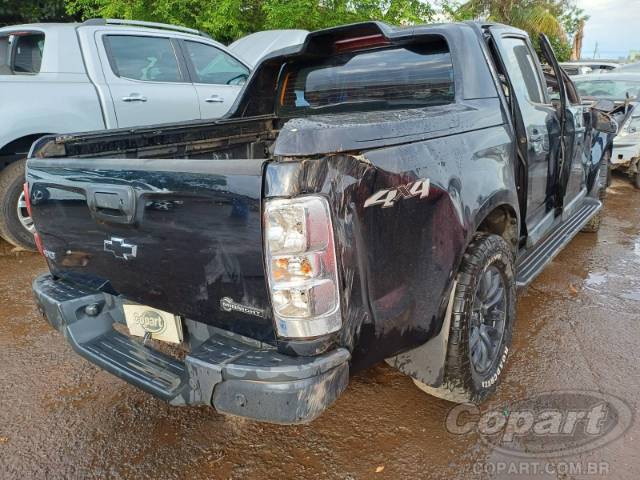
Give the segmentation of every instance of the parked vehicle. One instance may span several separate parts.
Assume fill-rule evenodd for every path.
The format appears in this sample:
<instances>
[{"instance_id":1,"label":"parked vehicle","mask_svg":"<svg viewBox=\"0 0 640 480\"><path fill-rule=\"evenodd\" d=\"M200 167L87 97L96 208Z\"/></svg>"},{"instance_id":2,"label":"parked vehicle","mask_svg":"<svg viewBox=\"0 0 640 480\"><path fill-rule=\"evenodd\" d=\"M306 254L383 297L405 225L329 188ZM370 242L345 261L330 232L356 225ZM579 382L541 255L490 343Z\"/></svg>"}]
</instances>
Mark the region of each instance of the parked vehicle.
<instances>
[{"instance_id":1,"label":"parked vehicle","mask_svg":"<svg viewBox=\"0 0 640 480\"><path fill-rule=\"evenodd\" d=\"M282 30L272 30L262 31L247 35L237 40L229 45L229 50L235 54L253 68L264 57L275 50L300 45L305 41L306 37L309 32L306 30L299 30L286 29Z\"/></svg>"},{"instance_id":2,"label":"parked vehicle","mask_svg":"<svg viewBox=\"0 0 640 480\"><path fill-rule=\"evenodd\" d=\"M620 130L614 141L610 162L611 169L623 171L633 179L636 187L640 188L640 108L638 108L638 100L640 96L640 74L626 73L614 73L599 77L587 76L574 78L578 91L585 99L607 101L611 103L608 108L609 112L620 125Z\"/></svg>"},{"instance_id":3,"label":"parked vehicle","mask_svg":"<svg viewBox=\"0 0 640 480\"><path fill-rule=\"evenodd\" d=\"M640 73L640 62L634 62L636 63L632 63L620 66L620 73Z\"/></svg>"},{"instance_id":4,"label":"parked vehicle","mask_svg":"<svg viewBox=\"0 0 640 480\"><path fill-rule=\"evenodd\" d=\"M294 423L312 421L344 391L351 373L385 359L430 392L447 399L482 402L496 389L509 354L516 309L516 286L527 286L580 229L598 230L600 208L602 159L617 125L606 115L582 104L569 77L561 71L545 36L540 42L557 81L558 100L552 102L540 64L526 32L502 25L473 23L394 28L382 23L366 23L313 32L296 52L270 55L257 66L229 115L218 121L52 137L38 141L28 162L27 189L40 248L52 272L34 280L35 298L52 326L61 331L80 356L173 404L212 404L219 412L273 422ZM165 350L166 341L182 347L180 355Z\"/></svg>"},{"instance_id":5,"label":"parked vehicle","mask_svg":"<svg viewBox=\"0 0 640 480\"><path fill-rule=\"evenodd\" d=\"M570 76L587 74L592 73L607 73L612 71L619 67L619 63L609 62L604 62L593 60L581 60L583 61L563 62L560 65L565 71Z\"/></svg>"},{"instance_id":6,"label":"parked vehicle","mask_svg":"<svg viewBox=\"0 0 640 480\"><path fill-rule=\"evenodd\" d=\"M32 143L42 135L125 127L220 117L228 111L250 73L250 66L228 49L205 34L191 29L155 23L99 19L77 24L40 24L22 25L0 29L0 115L6 119L0 131L0 235L10 242L27 249L35 249L32 232L33 226L21 194L24 181L24 160ZM277 39L266 48L278 48Z\"/></svg>"},{"instance_id":7,"label":"parked vehicle","mask_svg":"<svg viewBox=\"0 0 640 480\"><path fill-rule=\"evenodd\" d=\"M593 71L591 67L584 65L576 65L564 63L560 65L566 73L570 76L580 75L584 75L592 73Z\"/></svg>"}]
</instances>

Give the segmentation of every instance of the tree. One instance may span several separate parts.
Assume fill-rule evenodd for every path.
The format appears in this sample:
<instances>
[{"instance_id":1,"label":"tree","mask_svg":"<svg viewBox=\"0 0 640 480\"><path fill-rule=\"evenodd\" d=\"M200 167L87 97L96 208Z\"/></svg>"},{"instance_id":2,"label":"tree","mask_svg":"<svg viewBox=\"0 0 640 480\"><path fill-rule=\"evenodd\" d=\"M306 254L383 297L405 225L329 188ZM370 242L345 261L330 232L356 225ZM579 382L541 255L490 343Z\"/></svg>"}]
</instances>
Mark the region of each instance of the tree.
<instances>
[{"instance_id":1,"label":"tree","mask_svg":"<svg viewBox=\"0 0 640 480\"><path fill-rule=\"evenodd\" d=\"M444 3L443 9L448 16L457 21L483 18L492 21L508 24L526 31L530 34L534 46L538 49L538 37L541 32L548 36L559 60L564 61L568 60L571 54L571 47L568 36L575 34L581 21L586 21L587 18L582 10L569 3L569 0L470 0L464 3Z\"/></svg>"},{"instance_id":2,"label":"tree","mask_svg":"<svg viewBox=\"0 0 640 480\"><path fill-rule=\"evenodd\" d=\"M28 23L44 21L69 21L70 19L65 10L64 0L0 0L0 26L22 23Z\"/></svg>"},{"instance_id":3,"label":"tree","mask_svg":"<svg viewBox=\"0 0 640 480\"><path fill-rule=\"evenodd\" d=\"M206 31L219 41L229 42L249 33L266 29L297 28L313 30L348 23L370 20L380 20L395 24L405 24L424 23L431 21L434 15L434 10L429 4L419 0L204 0L67 0L67 12L84 18L95 17L112 17L163 22L186 26Z\"/></svg>"}]
</instances>

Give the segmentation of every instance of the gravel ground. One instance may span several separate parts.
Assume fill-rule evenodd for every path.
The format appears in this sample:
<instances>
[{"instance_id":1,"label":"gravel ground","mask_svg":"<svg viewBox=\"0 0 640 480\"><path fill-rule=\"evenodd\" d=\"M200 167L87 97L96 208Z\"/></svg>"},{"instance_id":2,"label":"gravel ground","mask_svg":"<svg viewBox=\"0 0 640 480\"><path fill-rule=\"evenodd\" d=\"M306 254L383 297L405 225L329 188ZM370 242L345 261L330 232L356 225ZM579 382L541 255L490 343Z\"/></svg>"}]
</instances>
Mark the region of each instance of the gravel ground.
<instances>
[{"instance_id":1,"label":"gravel ground","mask_svg":"<svg viewBox=\"0 0 640 480\"><path fill-rule=\"evenodd\" d=\"M0 247L0 479L143 478L155 479L292 478L428 478L513 477L517 467L517 478L640 478L640 427L635 423L611 443L582 454L559 458L518 459L487 443L476 431L462 436L449 433L444 420L454 405L421 393L409 379L383 364L354 376L346 393L319 419L307 426L278 426L225 417L208 408L173 408L100 370L75 354L60 335L48 327L37 312L29 289L33 277L47 268L39 255L12 252L6 245ZM505 408L538 392L566 389L588 390L618 396L636 413L640 394L639 356L640 313L640 194L625 179L616 179L609 192L603 225L599 234L580 234L519 298L518 314L510 360L497 395L483 408ZM597 476L585 471L591 465L597 465Z\"/></svg>"}]
</instances>

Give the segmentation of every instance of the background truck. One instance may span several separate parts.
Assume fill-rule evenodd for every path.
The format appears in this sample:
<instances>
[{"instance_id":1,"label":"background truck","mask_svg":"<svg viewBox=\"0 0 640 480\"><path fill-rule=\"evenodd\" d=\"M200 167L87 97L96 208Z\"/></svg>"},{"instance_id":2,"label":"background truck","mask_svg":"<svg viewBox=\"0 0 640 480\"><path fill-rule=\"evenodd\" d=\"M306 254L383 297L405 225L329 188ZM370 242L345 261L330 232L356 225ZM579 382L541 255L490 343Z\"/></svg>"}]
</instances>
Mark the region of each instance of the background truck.
<instances>
[{"instance_id":1,"label":"background truck","mask_svg":"<svg viewBox=\"0 0 640 480\"><path fill-rule=\"evenodd\" d=\"M526 33L503 25L473 23L395 28L379 23L364 23L310 33L304 45L272 54L257 66L229 114L223 120L40 139L29 162L26 187L37 231L36 240L52 272L33 281L36 298L51 325L61 331L79 354L112 373L176 405L206 404L228 414L281 423L307 422L318 416L346 387L350 373L384 360L412 377L423 389L448 399L481 402L494 391L506 367L516 309L516 287L526 286L580 229L598 230L603 158L618 127L609 117L581 103L571 81L560 69L545 37L540 40L550 71L546 76Z\"/></svg>"},{"instance_id":2,"label":"background truck","mask_svg":"<svg viewBox=\"0 0 640 480\"><path fill-rule=\"evenodd\" d=\"M261 37L248 36L239 45L246 60L205 34L188 28L145 22L97 19L78 24L34 24L0 28L0 114L5 120L0 128L0 235L10 242L27 249L35 249L32 232L34 228L21 193L24 180L24 161L33 142L42 135L117 128L220 117L228 111L250 73L250 62L256 62L249 47L259 39L262 49L253 53L260 54L300 41L301 32L279 31L262 32Z\"/></svg>"}]
</instances>

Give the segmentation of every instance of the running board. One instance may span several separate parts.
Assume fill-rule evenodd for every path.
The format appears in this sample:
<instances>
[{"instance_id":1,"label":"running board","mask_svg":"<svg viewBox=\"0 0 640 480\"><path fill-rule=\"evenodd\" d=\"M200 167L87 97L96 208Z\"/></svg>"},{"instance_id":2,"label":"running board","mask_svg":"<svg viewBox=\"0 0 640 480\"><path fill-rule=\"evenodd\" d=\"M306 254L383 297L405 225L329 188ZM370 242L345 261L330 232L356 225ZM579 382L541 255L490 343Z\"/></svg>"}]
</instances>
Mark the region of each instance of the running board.
<instances>
[{"instance_id":1,"label":"running board","mask_svg":"<svg viewBox=\"0 0 640 480\"><path fill-rule=\"evenodd\" d=\"M546 266L559 253L602 207L602 203L595 199L589 198L584 200L583 205L575 211L573 215L559 225L542 241L534 248L517 260L517 276L516 283L518 288L526 287L539 275Z\"/></svg>"}]
</instances>

